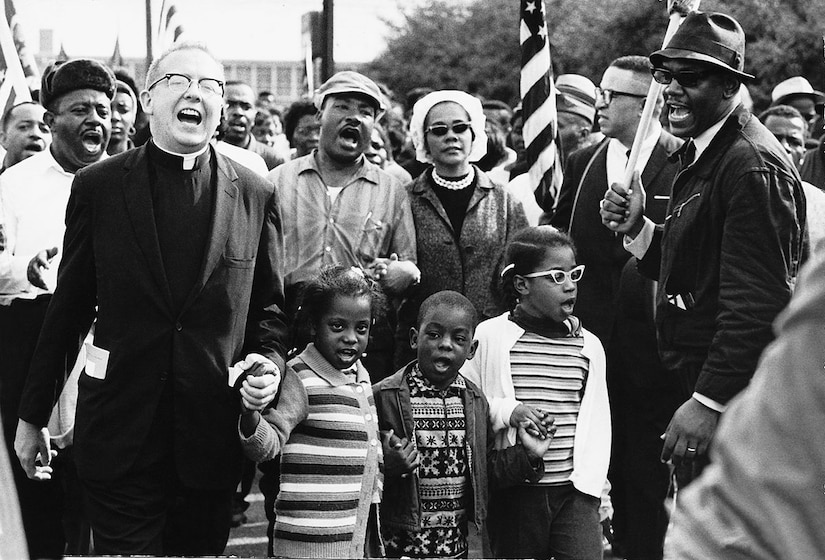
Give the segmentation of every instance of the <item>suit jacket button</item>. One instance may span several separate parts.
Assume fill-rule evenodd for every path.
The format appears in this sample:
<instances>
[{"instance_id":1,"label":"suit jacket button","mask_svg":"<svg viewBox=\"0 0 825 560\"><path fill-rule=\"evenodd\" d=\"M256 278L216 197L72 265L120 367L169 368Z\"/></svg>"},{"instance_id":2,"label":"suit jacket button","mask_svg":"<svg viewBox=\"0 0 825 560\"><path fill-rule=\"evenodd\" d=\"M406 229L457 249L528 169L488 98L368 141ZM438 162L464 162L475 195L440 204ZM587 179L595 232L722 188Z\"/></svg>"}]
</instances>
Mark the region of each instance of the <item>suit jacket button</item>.
<instances>
[{"instance_id":1,"label":"suit jacket button","mask_svg":"<svg viewBox=\"0 0 825 560\"><path fill-rule=\"evenodd\" d=\"M160 380L162 381L166 381L168 378L168 373L167 371L163 371L160 375Z\"/></svg>"},{"instance_id":2,"label":"suit jacket button","mask_svg":"<svg viewBox=\"0 0 825 560\"><path fill-rule=\"evenodd\" d=\"M177 322L175 326L176 331L180 332L181 330L182 332L182 327L181 323Z\"/></svg>"}]
</instances>

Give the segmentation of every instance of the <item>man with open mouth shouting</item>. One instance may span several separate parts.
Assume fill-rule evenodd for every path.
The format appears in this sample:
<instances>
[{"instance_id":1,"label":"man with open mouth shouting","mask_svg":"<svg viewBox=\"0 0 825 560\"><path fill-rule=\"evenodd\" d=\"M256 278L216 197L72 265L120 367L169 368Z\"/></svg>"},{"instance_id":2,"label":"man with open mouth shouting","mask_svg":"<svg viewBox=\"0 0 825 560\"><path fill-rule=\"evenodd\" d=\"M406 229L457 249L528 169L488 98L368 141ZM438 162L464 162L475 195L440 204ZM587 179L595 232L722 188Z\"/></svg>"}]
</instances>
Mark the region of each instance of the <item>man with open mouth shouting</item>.
<instances>
[{"instance_id":1,"label":"man with open mouth shouting","mask_svg":"<svg viewBox=\"0 0 825 560\"><path fill-rule=\"evenodd\" d=\"M17 421L17 411L32 356L56 282L58 265L61 259L65 216L72 182L77 171L103 158L110 134L110 103L115 91L115 80L111 70L92 60L76 59L51 67L44 72L40 98L45 111L43 121L52 131L51 146L14 165L4 172L0 184L4 225L7 236L5 250L0 257L0 406L6 443L11 452ZM55 481L40 484L28 479L18 463L14 461L14 473L31 557L59 557L64 553L65 539L61 522L62 498L61 478L65 471L61 458L55 466ZM66 355L70 363L75 357Z\"/></svg>"},{"instance_id":2,"label":"man with open mouth shouting","mask_svg":"<svg viewBox=\"0 0 825 560\"><path fill-rule=\"evenodd\" d=\"M625 247L639 259L639 271L658 281L656 319L659 350L663 364L681 384L684 402L675 413L664 435L662 459L683 467L676 471L680 483L690 482L707 462L707 453L719 419L731 398L748 385L763 349L773 339L772 322L790 299L800 261L805 226L806 206L799 175L773 135L743 107L739 96L740 82L754 77L744 72L745 33L736 20L724 14L697 12L689 14L665 48L650 54L653 78L663 86L671 132L688 141L676 154L680 160L664 225L655 227L643 214L644 188L635 178L629 189L613 183L600 203L603 224L625 235Z\"/></svg>"},{"instance_id":3,"label":"man with open mouth shouting","mask_svg":"<svg viewBox=\"0 0 825 560\"><path fill-rule=\"evenodd\" d=\"M0 170L0 174L13 165L35 154L46 150L51 145L51 131L45 120L45 108L36 101L25 101L8 108L0 124L0 143L6 151Z\"/></svg>"},{"instance_id":4,"label":"man with open mouth shouting","mask_svg":"<svg viewBox=\"0 0 825 560\"><path fill-rule=\"evenodd\" d=\"M151 142L81 170L75 177L68 202L60 279L44 323L21 400L15 450L29 478L49 478L48 421L55 389L62 381L66 354L96 319L93 342L87 342L85 367L79 378L73 456L85 493L85 511L93 531L97 555L221 555L229 535L231 499L240 475L241 451L237 433L239 406L234 373L254 373L237 382L247 399L266 407L274 396L285 350L281 256L283 244L277 196L265 179L219 155L209 143L219 123L224 83L223 66L200 44L178 43L151 64L140 97L153 134ZM78 111L77 129L81 150L72 153L80 160L105 147L109 128L95 136L94 119L80 120L82 110L108 111L110 100L81 98L78 107L59 100L58 109ZM54 126L55 144L63 128ZM45 465L35 463L38 453Z\"/></svg>"},{"instance_id":5,"label":"man with open mouth shouting","mask_svg":"<svg viewBox=\"0 0 825 560\"><path fill-rule=\"evenodd\" d=\"M334 75L316 91L314 102L319 112L315 118L320 124L319 146L307 155L275 168L268 176L279 193L282 206L286 248L285 261L285 289L288 308L292 305L302 285L318 273L324 265L339 264L360 267L393 295L400 295L420 275L414 263L416 256L414 227L409 203L402 182L368 161L364 155L369 145L374 124L384 110L383 97L377 85L367 77L354 71L343 71ZM381 377L392 373L391 361L383 372L368 362L367 367L373 375ZM375 346L370 346L368 355L375 355Z\"/></svg>"}]
</instances>

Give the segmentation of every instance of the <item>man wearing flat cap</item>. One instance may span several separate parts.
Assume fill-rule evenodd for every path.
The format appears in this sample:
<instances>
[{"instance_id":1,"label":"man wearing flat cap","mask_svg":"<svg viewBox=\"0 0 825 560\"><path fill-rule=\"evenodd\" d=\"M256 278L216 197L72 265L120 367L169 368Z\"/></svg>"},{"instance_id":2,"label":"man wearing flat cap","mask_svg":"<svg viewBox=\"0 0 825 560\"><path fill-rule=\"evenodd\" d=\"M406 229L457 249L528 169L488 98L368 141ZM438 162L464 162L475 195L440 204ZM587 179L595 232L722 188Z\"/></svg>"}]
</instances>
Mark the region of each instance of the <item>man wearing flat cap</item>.
<instances>
[{"instance_id":1,"label":"man wearing flat cap","mask_svg":"<svg viewBox=\"0 0 825 560\"><path fill-rule=\"evenodd\" d=\"M30 478L49 478L48 467L37 466L35 457L49 458L47 427L53 396L62 383L67 354L95 319L94 340L85 344L85 366L79 378L74 435L74 459L85 494L85 513L93 530L95 553L105 555L213 556L222 554L229 535L232 496L240 476L241 454L238 430L239 412L265 406L273 399L285 349L281 257L283 245L277 196L266 180L216 153L209 143L219 123L224 77L222 65L200 44L178 43L151 64L140 99L151 123L152 141L77 172L68 201L59 279L34 354L21 401L15 447L22 466ZM83 147L91 152L97 138L83 136ZM235 383L235 374L254 373Z\"/></svg>"},{"instance_id":2,"label":"man wearing flat cap","mask_svg":"<svg viewBox=\"0 0 825 560\"><path fill-rule=\"evenodd\" d=\"M557 92L556 98L560 144L563 165L567 162L569 156L575 151L588 145L596 115L596 87L591 80L584 76L576 74L564 74L557 77L555 85Z\"/></svg>"},{"instance_id":3,"label":"man wearing flat cap","mask_svg":"<svg viewBox=\"0 0 825 560\"><path fill-rule=\"evenodd\" d=\"M401 181L367 161L363 154L369 144L373 125L385 109L382 95L377 85L368 77L353 71L342 71L334 75L316 91L314 99L321 128L318 147L311 153L276 168L267 176L279 192L283 213L285 244L285 288L288 302L293 304L301 286L327 265L340 264L361 267L393 294L400 294L417 277L415 235L410 207Z\"/></svg>"},{"instance_id":4,"label":"man wearing flat cap","mask_svg":"<svg viewBox=\"0 0 825 560\"><path fill-rule=\"evenodd\" d=\"M0 256L0 403L5 439L11 452L17 425L18 408L34 350L56 283L58 265L63 255L62 246L66 208L74 175L81 169L104 158L110 134L110 102L115 90L115 78L108 68L93 60L74 59L50 68L43 74L40 97L41 103L46 110L42 119L51 129L53 140L50 147L9 168L0 179L0 191L7 242L5 250ZM30 553L32 557L59 557L64 553L65 539L61 518L63 511L62 488L64 470L61 457L53 480L42 484L29 480L18 462L12 461ZM69 352L66 359L72 362L74 353Z\"/></svg>"},{"instance_id":5,"label":"man wearing flat cap","mask_svg":"<svg viewBox=\"0 0 825 560\"><path fill-rule=\"evenodd\" d=\"M672 132L687 141L675 155L680 161L664 226L656 226L642 214L645 205L643 188L637 179L632 182L630 195L620 185L611 185L601 203L602 222L614 231L625 233L625 247L638 258L639 271L659 281L656 299L656 321L659 349L664 366L679 378L685 400L671 420L665 434L662 459L682 466L677 473L685 484L707 463L707 451L720 417L731 398L748 385L763 349L773 339L772 322L789 301L800 263L806 211L799 175L774 136L741 105L738 93L741 80L753 77L744 72L744 32L737 22L725 14L696 12L689 14L666 47L650 56L655 81L666 85L664 93Z\"/></svg>"}]
</instances>

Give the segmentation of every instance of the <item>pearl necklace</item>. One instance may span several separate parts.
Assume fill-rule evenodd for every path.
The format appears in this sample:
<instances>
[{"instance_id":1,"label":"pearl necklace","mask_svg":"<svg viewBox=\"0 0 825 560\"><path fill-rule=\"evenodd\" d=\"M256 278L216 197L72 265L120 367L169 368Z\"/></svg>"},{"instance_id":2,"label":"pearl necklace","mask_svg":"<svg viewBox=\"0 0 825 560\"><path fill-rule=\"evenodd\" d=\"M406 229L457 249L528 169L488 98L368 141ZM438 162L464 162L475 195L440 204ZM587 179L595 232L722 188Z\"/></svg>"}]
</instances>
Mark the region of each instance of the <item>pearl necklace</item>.
<instances>
[{"instance_id":1,"label":"pearl necklace","mask_svg":"<svg viewBox=\"0 0 825 560\"><path fill-rule=\"evenodd\" d=\"M449 190L455 190L453 191L461 190L469 186L473 181L475 177L475 171L472 166L468 175L462 179L456 180L447 179L439 176L433 167L432 178L436 185L440 186Z\"/></svg>"}]
</instances>

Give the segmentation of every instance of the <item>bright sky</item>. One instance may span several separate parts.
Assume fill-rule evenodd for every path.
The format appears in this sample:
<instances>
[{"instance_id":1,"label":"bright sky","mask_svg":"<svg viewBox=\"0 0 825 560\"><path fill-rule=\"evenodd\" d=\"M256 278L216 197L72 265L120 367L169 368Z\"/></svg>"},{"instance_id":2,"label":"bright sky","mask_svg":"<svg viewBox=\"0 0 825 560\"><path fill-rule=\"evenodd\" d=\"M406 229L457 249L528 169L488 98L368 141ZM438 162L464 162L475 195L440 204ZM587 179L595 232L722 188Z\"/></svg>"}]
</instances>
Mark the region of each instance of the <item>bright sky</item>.
<instances>
[{"instance_id":1,"label":"bright sky","mask_svg":"<svg viewBox=\"0 0 825 560\"><path fill-rule=\"evenodd\" d=\"M301 43L301 15L306 11L321 10L323 0L175 0L189 38L206 42L218 58L225 60L302 60ZM120 34L121 53L125 57L145 58L145 0L16 0L16 5L31 51L39 52L40 29L52 29L54 33L54 50L56 55L62 41L69 56L109 57L113 51L116 36ZM365 62L373 59L383 50L389 30L384 21L400 22L400 5L406 10L421 0L334 0L334 55L337 62ZM162 0L152 0L153 21L158 22Z\"/></svg>"}]
</instances>

